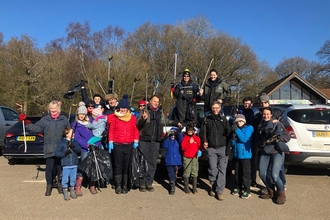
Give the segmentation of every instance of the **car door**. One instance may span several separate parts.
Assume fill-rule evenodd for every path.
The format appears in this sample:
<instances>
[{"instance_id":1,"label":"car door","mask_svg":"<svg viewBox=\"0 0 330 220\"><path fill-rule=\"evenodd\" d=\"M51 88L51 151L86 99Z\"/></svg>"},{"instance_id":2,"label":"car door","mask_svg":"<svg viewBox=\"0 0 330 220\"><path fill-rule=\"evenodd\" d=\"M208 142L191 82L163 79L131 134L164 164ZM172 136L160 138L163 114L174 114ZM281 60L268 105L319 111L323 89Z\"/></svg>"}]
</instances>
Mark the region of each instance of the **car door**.
<instances>
[{"instance_id":1,"label":"car door","mask_svg":"<svg viewBox=\"0 0 330 220\"><path fill-rule=\"evenodd\" d=\"M3 146L4 142L4 138L6 131L10 128L16 123L18 122L18 116L19 114L17 112L10 108L9 107L1 106L0 109L1 109L0 114L0 146Z\"/></svg>"}]
</instances>

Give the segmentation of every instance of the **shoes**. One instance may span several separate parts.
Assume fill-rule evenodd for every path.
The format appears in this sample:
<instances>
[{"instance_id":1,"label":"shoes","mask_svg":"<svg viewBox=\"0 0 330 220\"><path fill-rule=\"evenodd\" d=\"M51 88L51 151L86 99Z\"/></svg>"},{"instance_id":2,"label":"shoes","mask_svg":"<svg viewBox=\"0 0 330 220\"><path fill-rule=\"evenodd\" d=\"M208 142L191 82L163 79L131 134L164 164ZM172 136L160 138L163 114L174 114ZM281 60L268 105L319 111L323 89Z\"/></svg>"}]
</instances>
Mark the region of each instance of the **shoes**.
<instances>
[{"instance_id":1,"label":"shoes","mask_svg":"<svg viewBox=\"0 0 330 220\"><path fill-rule=\"evenodd\" d=\"M251 187L257 187L257 185L256 181L251 181Z\"/></svg>"},{"instance_id":2,"label":"shoes","mask_svg":"<svg viewBox=\"0 0 330 220\"><path fill-rule=\"evenodd\" d=\"M146 187L144 186L140 186L139 191L142 192L146 192Z\"/></svg>"},{"instance_id":3,"label":"shoes","mask_svg":"<svg viewBox=\"0 0 330 220\"><path fill-rule=\"evenodd\" d=\"M217 193L216 195L216 199L220 201L223 201L224 199L223 194L221 193Z\"/></svg>"},{"instance_id":4,"label":"shoes","mask_svg":"<svg viewBox=\"0 0 330 220\"><path fill-rule=\"evenodd\" d=\"M232 189L234 190L230 193L233 195L238 195L239 194L239 190L235 188L236 189Z\"/></svg>"},{"instance_id":5,"label":"shoes","mask_svg":"<svg viewBox=\"0 0 330 220\"><path fill-rule=\"evenodd\" d=\"M146 187L148 192L153 192L154 190L155 189L151 186L148 186Z\"/></svg>"},{"instance_id":6,"label":"shoes","mask_svg":"<svg viewBox=\"0 0 330 220\"><path fill-rule=\"evenodd\" d=\"M252 195L250 193L244 192L241 196L242 199L247 199Z\"/></svg>"}]
</instances>

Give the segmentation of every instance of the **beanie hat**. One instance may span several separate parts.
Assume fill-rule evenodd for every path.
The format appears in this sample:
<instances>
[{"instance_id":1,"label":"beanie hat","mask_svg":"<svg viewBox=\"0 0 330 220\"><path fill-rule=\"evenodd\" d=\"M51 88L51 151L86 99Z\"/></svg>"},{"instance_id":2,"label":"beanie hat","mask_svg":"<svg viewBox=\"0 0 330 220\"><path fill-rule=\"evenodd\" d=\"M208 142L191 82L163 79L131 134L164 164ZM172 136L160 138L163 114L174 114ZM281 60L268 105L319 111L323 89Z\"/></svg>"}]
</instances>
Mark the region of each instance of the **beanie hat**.
<instances>
[{"instance_id":1,"label":"beanie hat","mask_svg":"<svg viewBox=\"0 0 330 220\"><path fill-rule=\"evenodd\" d=\"M244 115L242 114L237 114L235 118L235 122L241 121L245 121L243 122L246 123L246 119Z\"/></svg>"},{"instance_id":2,"label":"beanie hat","mask_svg":"<svg viewBox=\"0 0 330 220\"><path fill-rule=\"evenodd\" d=\"M80 101L82 102L79 102L78 107L79 105L77 112L77 114L85 114L86 116L87 112L87 109L84 102Z\"/></svg>"},{"instance_id":3,"label":"beanie hat","mask_svg":"<svg viewBox=\"0 0 330 220\"><path fill-rule=\"evenodd\" d=\"M146 101L142 100L141 99L138 103L139 107L141 105L146 105Z\"/></svg>"},{"instance_id":4,"label":"beanie hat","mask_svg":"<svg viewBox=\"0 0 330 220\"><path fill-rule=\"evenodd\" d=\"M264 100L268 102L269 102L269 97L266 93L262 93L260 97L260 103L263 99Z\"/></svg>"},{"instance_id":5,"label":"beanie hat","mask_svg":"<svg viewBox=\"0 0 330 220\"><path fill-rule=\"evenodd\" d=\"M190 77L191 74L188 68L187 67L183 73L182 77L186 75L189 75Z\"/></svg>"},{"instance_id":6,"label":"beanie hat","mask_svg":"<svg viewBox=\"0 0 330 220\"><path fill-rule=\"evenodd\" d=\"M125 108L130 109L130 107L128 101L128 95L126 94L124 94L123 97L119 102L117 106L117 108Z\"/></svg>"},{"instance_id":7,"label":"beanie hat","mask_svg":"<svg viewBox=\"0 0 330 220\"><path fill-rule=\"evenodd\" d=\"M178 135L179 131L180 130L176 127L172 127L168 132L169 137L171 135Z\"/></svg>"},{"instance_id":8,"label":"beanie hat","mask_svg":"<svg viewBox=\"0 0 330 220\"><path fill-rule=\"evenodd\" d=\"M117 94L113 92L113 93L108 94L105 96L105 100L108 101L112 99L114 99L118 100L118 95Z\"/></svg>"},{"instance_id":9,"label":"beanie hat","mask_svg":"<svg viewBox=\"0 0 330 220\"><path fill-rule=\"evenodd\" d=\"M92 114L97 116L102 115L102 109L99 107L95 108L94 108L92 112Z\"/></svg>"}]
</instances>

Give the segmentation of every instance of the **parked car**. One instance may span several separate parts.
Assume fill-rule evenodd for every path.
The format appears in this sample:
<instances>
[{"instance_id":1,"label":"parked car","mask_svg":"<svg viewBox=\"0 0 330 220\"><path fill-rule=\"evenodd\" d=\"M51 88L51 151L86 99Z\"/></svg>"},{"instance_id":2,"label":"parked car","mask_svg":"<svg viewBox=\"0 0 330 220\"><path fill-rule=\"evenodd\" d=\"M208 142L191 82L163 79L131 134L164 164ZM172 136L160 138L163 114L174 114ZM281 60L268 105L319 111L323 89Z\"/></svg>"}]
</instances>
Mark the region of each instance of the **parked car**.
<instances>
[{"instance_id":1,"label":"parked car","mask_svg":"<svg viewBox=\"0 0 330 220\"><path fill-rule=\"evenodd\" d=\"M14 124L11 128L7 130L4 140L4 145L2 149L2 154L9 162L11 164L19 163L29 158L44 158L44 142L43 133L37 133L31 132L25 129L26 142L26 152L24 152L25 148L23 126L22 122L18 121L18 122ZM28 116L26 119L31 121L31 123L35 123L40 120L43 116ZM75 115L71 113L70 120L70 124L75 120ZM17 121L17 116L16 119Z\"/></svg>"},{"instance_id":2,"label":"parked car","mask_svg":"<svg viewBox=\"0 0 330 220\"><path fill-rule=\"evenodd\" d=\"M0 106L0 146L3 146L4 144L4 140L6 131L12 127L12 126L18 122L18 112L8 107L4 106Z\"/></svg>"},{"instance_id":3,"label":"parked car","mask_svg":"<svg viewBox=\"0 0 330 220\"><path fill-rule=\"evenodd\" d=\"M285 162L286 166L293 165L315 166L330 167L330 105L325 105L318 104L314 105L292 105L284 109L282 116L290 125L285 129L291 134L291 139L287 144L291 151L286 154Z\"/></svg>"}]
</instances>

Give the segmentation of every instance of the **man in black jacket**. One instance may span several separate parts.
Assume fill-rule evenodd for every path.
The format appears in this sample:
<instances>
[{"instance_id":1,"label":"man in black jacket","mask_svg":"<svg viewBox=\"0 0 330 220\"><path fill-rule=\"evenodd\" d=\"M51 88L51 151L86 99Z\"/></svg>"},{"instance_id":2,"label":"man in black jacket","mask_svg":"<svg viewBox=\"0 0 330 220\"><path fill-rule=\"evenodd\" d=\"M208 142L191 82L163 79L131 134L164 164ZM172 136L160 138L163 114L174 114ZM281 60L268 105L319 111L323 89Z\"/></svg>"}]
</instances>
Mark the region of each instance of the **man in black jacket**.
<instances>
[{"instance_id":1,"label":"man in black jacket","mask_svg":"<svg viewBox=\"0 0 330 220\"><path fill-rule=\"evenodd\" d=\"M137 127L140 133L140 137L139 148L145 157L148 163L148 170L144 179L140 179L140 191L143 192L147 191L151 192L155 191L152 185L154 178L155 173L157 166L157 161L163 129L162 120L162 110L160 106L160 100L157 95L153 95L151 98L147 107L142 114L139 114L137 121Z\"/></svg>"},{"instance_id":2,"label":"man in black jacket","mask_svg":"<svg viewBox=\"0 0 330 220\"><path fill-rule=\"evenodd\" d=\"M216 196L217 199L221 201L223 200L223 191L225 187L226 183L226 172L228 160L229 148L227 141L231 133L231 127L229 123L225 117L220 114L221 104L216 101L212 103L211 108L212 112L204 119L204 122L201 128L200 133L204 149L206 149L208 153L209 169L209 180L212 186L211 190L209 192L209 196Z\"/></svg>"}]
</instances>

